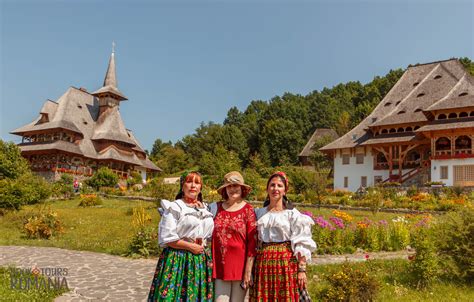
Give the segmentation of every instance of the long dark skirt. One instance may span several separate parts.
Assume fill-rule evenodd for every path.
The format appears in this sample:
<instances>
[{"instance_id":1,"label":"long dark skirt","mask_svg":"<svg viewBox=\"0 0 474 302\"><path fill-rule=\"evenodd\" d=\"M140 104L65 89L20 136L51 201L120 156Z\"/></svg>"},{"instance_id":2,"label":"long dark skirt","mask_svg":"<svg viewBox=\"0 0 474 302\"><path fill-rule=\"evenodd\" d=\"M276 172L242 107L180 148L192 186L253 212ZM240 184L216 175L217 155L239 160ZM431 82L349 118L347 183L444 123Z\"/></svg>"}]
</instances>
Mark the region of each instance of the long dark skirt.
<instances>
[{"instance_id":1,"label":"long dark skirt","mask_svg":"<svg viewBox=\"0 0 474 302\"><path fill-rule=\"evenodd\" d=\"M212 302L214 298L214 287L212 279L212 259L210 249L207 247L204 254L196 255L188 251L174 249L168 247L163 250L158 262L148 297L148 301L207 301Z\"/></svg>"}]
</instances>

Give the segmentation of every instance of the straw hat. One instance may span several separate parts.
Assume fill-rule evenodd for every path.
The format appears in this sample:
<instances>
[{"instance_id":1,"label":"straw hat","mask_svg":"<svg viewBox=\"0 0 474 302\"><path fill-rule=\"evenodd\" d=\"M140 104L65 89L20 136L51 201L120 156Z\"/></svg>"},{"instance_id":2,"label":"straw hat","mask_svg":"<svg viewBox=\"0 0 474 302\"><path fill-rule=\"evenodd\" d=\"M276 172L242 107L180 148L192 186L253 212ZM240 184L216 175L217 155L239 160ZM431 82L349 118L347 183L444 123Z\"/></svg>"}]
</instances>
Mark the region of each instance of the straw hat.
<instances>
[{"instance_id":1,"label":"straw hat","mask_svg":"<svg viewBox=\"0 0 474 302\"><path fill-rule=\"evenodd\" d=\"M237 184L241 186L242 190L242 197L245 198L249 193L252 189L252 187L248 185L247 186L244 182L243 176L237 171L233 171L228 173L224 176L224 184L217 189L217 191L222 197L224 192L224 191L227 186Z\"/></svg>"}]
</instances>

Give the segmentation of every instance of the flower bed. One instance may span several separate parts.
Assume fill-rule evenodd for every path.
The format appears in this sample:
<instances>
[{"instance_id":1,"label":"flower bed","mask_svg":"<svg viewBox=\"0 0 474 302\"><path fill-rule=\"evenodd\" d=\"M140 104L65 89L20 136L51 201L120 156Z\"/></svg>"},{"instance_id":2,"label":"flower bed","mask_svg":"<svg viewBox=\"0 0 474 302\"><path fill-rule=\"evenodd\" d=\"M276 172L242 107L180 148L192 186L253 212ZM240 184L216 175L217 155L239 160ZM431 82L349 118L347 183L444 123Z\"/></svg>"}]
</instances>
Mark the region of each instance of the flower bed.
<instances>
[{"instance_id":1,"label":"flower bed","mask_svg":"<svg viewBox=\"0 0 474 302\"><path fill-rule=\"evenodd\" d=\"M385 220L372 220L367 217L357 220L347 213L335 209L330 217L316 216L310 212L302 212L313 218L315 224L313 228L313 238L316 242L318 246L317 254L333 254L352 253L359 249L366 251L392 251L403 250L409 245L411 236L421 228L429 227L432 217L431 215L409 215L399 216L389 221Z\"/></svg>"}]
</instances>

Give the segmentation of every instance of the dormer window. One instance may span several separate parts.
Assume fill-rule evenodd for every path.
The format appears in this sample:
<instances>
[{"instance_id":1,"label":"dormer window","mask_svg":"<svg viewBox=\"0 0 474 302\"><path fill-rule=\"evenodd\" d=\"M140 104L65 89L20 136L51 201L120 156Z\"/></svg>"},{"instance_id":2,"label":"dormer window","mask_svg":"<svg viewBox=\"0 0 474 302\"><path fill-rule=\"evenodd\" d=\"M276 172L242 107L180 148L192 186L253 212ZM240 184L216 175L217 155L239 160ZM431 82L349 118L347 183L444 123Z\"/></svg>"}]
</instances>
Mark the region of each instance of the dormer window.
<instances>
[{"instance_id":1,"label":"dormer window","mask_svg":"<svg viewBox=\"0 0 474 302\"><path fill-rule=\"evenodd\" d=\"M399 111L397 114L403 114L407 112L404 110Z\"/></svg>"},{"instance_id":2,"label":"dormer window","mask_svg":"<svg viewBox=\"0 0 474 302\"><path fill-rule=\"evenodd\" d=\"M424 93L419 93L417 96L417 98L422 97L426 94Z\"/></svg>"},{"instance_id":3,"label":"dormer window","mask_svg":"<svg viewBox=\"0 0 474 302\"><path fill-rule=\"evenodd\" d=\"M423 110L421 108L417 108L414 112L420 112Z\"/></svg>"},{"instance_id":4,"label":"dormer window","mask_svg":"<svg viewBox=\"0 0 474 302\"><path fill-rule=\"evenodd\" d=\"M419 83L420 82L415 82L413 85L413 87L416 87Z\"/></svg>"},{"instance_id":5,"label":"dormer window","mask_svg":"<svg viewBox=\"0 0 474 302\"><path fill-rule=\"evenodd\" d=\"M440 79L443 77L441 75L437 75L433 78L436 79Z\"/></svg>"},{"instance_id":6,"label":"dormer window","mask_svg":"<svg viewBox=\"0 0 474 302\"><path fill-rule=\"evenodd\" d=\"M387 107L391 105L393 103L390 102L388 102L383 105L386 107Z\"/></svg>"},{"instance_id":7,"label":"dormer window","mask_svg":"<svg viewBox=\"0 0 474 302\"><path fill-rule=\"evenodd\" d=\"M78 104L77 107L80 109L82 109L82 105Z\"/></svg>"},{"instance_id":8,"label":"dormer window","mask_svg":"<svg viewBox=\"0 0 474 302\"><path fill-rule=\"evenodd\" d=\"M372 119L372 123L374 123L377 119L377 117L373 117Z\"/></svg>"},{"instance_id":9,"label":"dormer window","mask_svg":"<svg viewBox=\"0 0 474 302\"><path fill-rule=\"evenodd\" d=\"M402 101L398 101L396 104L396 106L400 104L401 102Z\"/></svg>"},{"instance_id":10,"label":"dormer window","mask_svg":"<svg viewBox=\"0 0 474 302\"><path fill-rule=\"evenodd\" d=\"M357 139L357 134L353 134L352 137L353 140Z\"/></svg>"},{"instance_id":11,"label":"dormer window","mask_svg":"<svg viewBox=\"0 0 474 302\"><path fill-rule=\"evenodd\" d=\"M468 95L468 92L463 92L458 95L460 97Z\"/></svg>"}]
</instances>

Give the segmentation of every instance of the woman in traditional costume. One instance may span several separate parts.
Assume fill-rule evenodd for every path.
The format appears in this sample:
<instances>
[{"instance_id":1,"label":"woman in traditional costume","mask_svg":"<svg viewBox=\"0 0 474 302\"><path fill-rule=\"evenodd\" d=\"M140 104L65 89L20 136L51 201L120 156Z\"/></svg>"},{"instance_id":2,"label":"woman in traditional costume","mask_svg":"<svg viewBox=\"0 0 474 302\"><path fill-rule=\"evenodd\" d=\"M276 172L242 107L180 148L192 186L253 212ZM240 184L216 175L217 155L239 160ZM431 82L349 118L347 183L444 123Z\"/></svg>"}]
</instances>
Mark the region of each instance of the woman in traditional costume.
<instances>
[{"instance_id":1,"label":"woman in traditional costume","mask_svg":"<svg viewBox=\"0 0 474 302\"><path fill-rule=\"evenodd\" d=\"M311 237L311 226L315 223L310 217L299 212L286 197L288 189L288 179L285 173L277 172L271 175L267 183L267 197L263 208L257 209L256 213L257 219L257 230L259 242L254 269L254 284L251 288L250 301L304 301L310 298L306 296L307 290L306 263L311 261L311 252L316 249L316 244Z\"/></svg>"},{"instance_id":2,"label":"woman in traditional costume","mask_svg":"<svg viewBox=\"0 0 474 302\"><path fill-rule=\"evenodd\" d=\"M180 190L174 202L161 200L162 214L158 234L159 245L164 248L160 256L149 293L148 301L214 301L214 288L212 280L212 260L210 247L207 243L211 238L214 226L212 214L207 209L207 205L203 204L201 191L202 187L202 176L197 172L193 171L182 175L180 179Z\"/></svg>"},{"instance_id":3,"label":"woman in traditional costume","mask_svg":"<svg viewBox=\"0 0 474 302\"><path fill-rule=\"evenodd\" d=\"M210 205L211 212L215 215L214 222L214 230L212 239L213 261L213 276L215 279L215 302L243 302L246 296L248 287L251 285L251 276L254 259L256 252L256 216L253 207L244 200L251 190L250 186L245 184L242 176L239 172L233 171L228 173L224 177L224 184L216 190L224 198L222 202L214 203Z\"/></svg>"}]
</instances>

